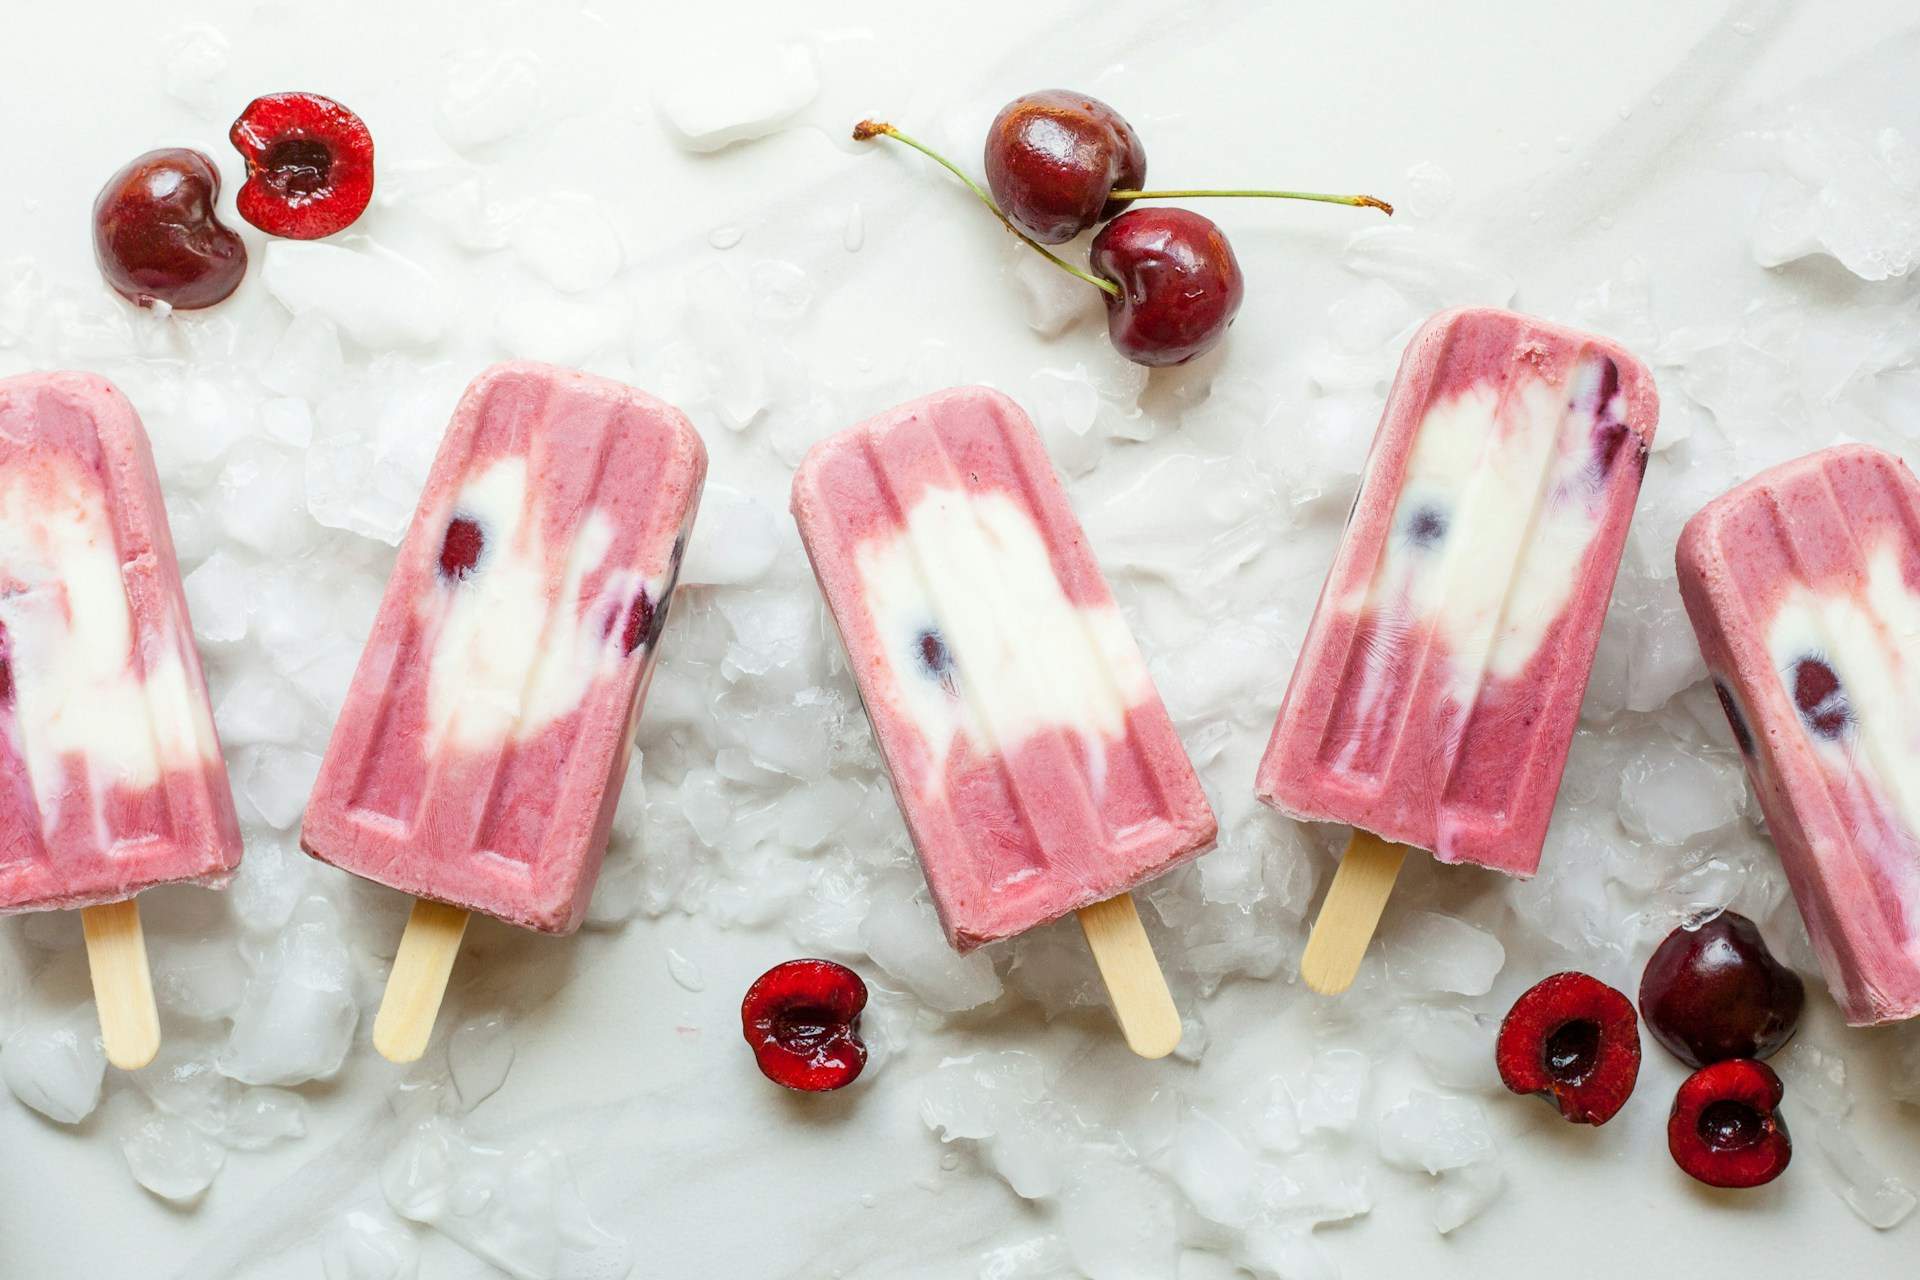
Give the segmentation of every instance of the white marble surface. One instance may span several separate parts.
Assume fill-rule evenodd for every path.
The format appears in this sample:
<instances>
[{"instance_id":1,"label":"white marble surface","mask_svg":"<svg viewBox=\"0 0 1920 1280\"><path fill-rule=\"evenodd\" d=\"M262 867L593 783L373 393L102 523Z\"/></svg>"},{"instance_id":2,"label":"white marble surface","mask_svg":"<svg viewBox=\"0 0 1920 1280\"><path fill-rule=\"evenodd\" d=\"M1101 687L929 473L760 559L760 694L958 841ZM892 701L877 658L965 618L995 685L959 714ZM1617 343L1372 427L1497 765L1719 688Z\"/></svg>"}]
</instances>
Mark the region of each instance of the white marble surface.
<instances>
[{"instance_id":1,"label":"white marble surface","mask_svg":"<svg viewBox=\"0 0 1920 1280\"><path fill-rule=\"evenodd\" d=\"M503 1087L460 1121L476 1140L551 1143L598 1223L631 1246L633 1276L1051 1276L1100 1251L1063 1232L1059 1197L1023 1202L994 1171L993 1145L943 1144L920 1114L937 1066L954 1055L1022 1049L1046 1064L1049 1096L1088 1126L1076 1159L1112 1159L1120 1216L1179 1236L1180 1277L1229 1276L1245 1241L1197 1217L1168 1178L1167 1136L1185 1105L1227 1119L1277 1077L1299 1082L1315 1049L1355 1046L1378 1060L1357 1130L1309 1145L1368 1182L1370 1212L1319 1229L1292 1275L1895 1275L1912 1266L1915 1221L1877 1233L1834 1194L1803 1088L1787 1103L1800 1147L1785 1179L1744 1197L1706 1193L1671 1166L1662 1127L1679 1068L1654 1047L1629 1110L1599 1133L1563 1127L1536 1101L1479 1093L1507 1190L1448 1238L1430 1226L1428 1178L1384 1166L1366 1132L1410 1087L1435 1088L1407 1049L1404 992L1383 985L1330 1013L1294 981L1306 869L1325 882L1328 840L1252 814L1249 779L1353 483L1337 461L1365 444L1405 317L1481 297L1615 330L1653 359L1668 409L1634 547L1651 602L1678 515L1749 470L1846 432L1915 454L1917 273L1869 284L1824 255L1763 269L1786 239L1756 229L1770 207L1813 208L1780 181L1789 126L1821 157L1859 146L1868 198L1842 180L1828 206L1898 251L1901 205L1870 206L1887 128L1920 142L1920 24L1899 0L1830 5L1631 0L1609 6L1197 3L691 6L198 0L169 5L17 6L0 47L4 240L0 272L0 372L58 362L120 376L154 427L189 570L235 540L212 476L266 424L228 422L289 318L263 285L261 238L243 294L210 318L130 331L93 276L85 212L99 181L138 150L199 145L236 176L225 127L253 94L300 87L336 95L370 120L380 152L381 202L360 230L433 276L438 334L385 315L342 367L373 419L401 386L431 385L424 424L485 361L508 353L566 358L671 394L683 387L715 457L711 477L779 518L768 592L691 586L668 634L662 689L648 718L646 842L623 837L616 859L661 867L633 919L561 941L475 925L441 1027L501 1018L514 1053ZM841 870L859 914L918 888L884 812L809 850L698 838L679 815L687 771L711 766L716 738L695 699L724 687L725 610L808 598L783 505L793 446L895 399L965 377L1032 398L1083 364L1123 419L1135 398L1089 316L1052 339L1028 329L1024 260L964 194L911 155L860 153L842 130L878 112L975 162L980 127L1013 94L1058 83L1105 96L1144 132L1155 179L1369 190L1402 202L1407 239L1354 238L1372 215L1321 207L1215 206L1247 269L1249 298L1223 354L1144 389L1145 441L1089 451L1073 492L1236 844L1156 896L1163 955L1214 926L1251 950L1174 979L1194 1027L1181 1059L1132 1061L1099 1008L1046 1019L1025 986L959 1015L939 1014L863 951L861 922L823 923ZM403 1235L429 1278L499 1274L446 1236L393 1218L377 1172L419 1108L447 1098L442 1047L410 1078L372 1054L365 1026L403 903L317 872L306 888L343 915L363 1018L338 1075L305 1085L306 1136L231 1154L205 1196L179 1207L133 1184L119 1141L140 1095L110 1072L102 1109L67 1127L0 1096L0 1275L314 1278L326 1239L354 1211ZM1650 877L1573 952L1622 985L1682 906L1733 901L1793 933L1766 841L1746 815L1720 725L1693 719L1687 658L1655 602L1615 611L1547 860L1568 865L1625 847ZM876 1068L840 1096L790 1098L760 1080L736 1030L739 995L766 966L834 943L881 991ZM1387 927L1414 930L1416 906L1467 919L1507 944L1490 993L1444 1000L1493 1017L1555 961L1534 897L1489 877L1414 868ZM1920 1111L1892 1101L1911 1034L1845 1030L1817 981L1803 1045L1845 1058L1856 1105L1850 1132L1889 1173L1920 1187ZM655 95L704 111L733 68L811 49L820 87L786 130L706 155L684 150L664 126ZM298 511L254 539L302 566L315 628L355 629L391 554L381 541L316 526ZM71 992L77 921L0 922L0 1011ZM148 906L164 946L271 942L223 899L182 891ZM480 176L520 230L457 245L426 216L436 178ZM1616 817L1622 775L1678 758L1706 761L1706 781ZM253 635L208 644L218 698L275 642ZM715 270L748 283L751 316L689 308ZM722 808L797 813L805 786L727 790ZM1101 1275L1175 1274L1172 1244L1107 1261ZM563 227L581 195L596 200L618 253ZM323 739L322 679L286 763ZM1039 942L996 963L1070 979ZM274 784L262 782L249 831L274 848ZM670 358L674 340L721 367L703 381ZM752 80L729 90L777 113L791 104ZM560 295L553 254L595 288ZM792 622L796 645L818 644L817 615ZM220 1019L179 1037L218 1050ZM491 83L498 120L462 94ZM550 223L520 205L561 195Z\"/></svg>"}]
</instances>

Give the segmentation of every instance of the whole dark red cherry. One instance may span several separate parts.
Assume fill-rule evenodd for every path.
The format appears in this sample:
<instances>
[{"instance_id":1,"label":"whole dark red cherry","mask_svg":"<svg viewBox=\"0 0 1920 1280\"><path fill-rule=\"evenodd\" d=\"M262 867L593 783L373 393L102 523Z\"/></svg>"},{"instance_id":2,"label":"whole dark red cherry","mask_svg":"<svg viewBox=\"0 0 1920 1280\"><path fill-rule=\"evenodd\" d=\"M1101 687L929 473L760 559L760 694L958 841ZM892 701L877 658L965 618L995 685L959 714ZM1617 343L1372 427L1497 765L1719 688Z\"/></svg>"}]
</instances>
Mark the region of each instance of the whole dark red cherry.
<instances>
[{"instance_id":1,"label":"whole dark red cherry","mask_svg":"<svg viewBox=\"0 0 1920 1280\"><path fill-rule=\"evenodd\" d=\"M1766 1059L1786 1044L1795 1032L1806 998L1801 978L1773 955L1753 921L1729 910L1705 921L1675 929L1656 949L1645 968L1639 994L1640 1010L1653 1036L1678 1058L1695 1068L1730 1059Z\"/></svg>"},{"instance_id":2,"label":"whole dark red cherry","mask_svg":"<svg viewBox=\"0 0 1920 1280\"><path fill-rule=\"evenodd\" d=\"M1103 101L1065 90L1046 90L1017 97L1000 111L990 126L985 147L985 169L995 201L1014 223L1035 239L1048 244L1062 243L1122 211L1127 203L1108 198L1113 189L1138 191L1147 174L1144 147L1128 122Z\"/></svg>"},{"instance_id":3,"label":"whole dark red cherry","mask_svg":"<svg viewBox=\"0 0 1920 1280\"><path fill-rule=\"evenodd\" d=\"M1169 366L1186 362L1215 346L1236 316L1244 297L1244 280L1232 248L1218 226L1205 217L1180 208L1152 207L1128 210L1104 227L1092 244L1089 262L1095 274L1119 287L1119 293L1105 293L1110 339L1116 350L1133 362L1151 366Z\"/></svg>"},{"instance_id":4,"label":"whole dark red cherry","mask_svg":"<svg viewBox=\"0 0 1920 1280\"><path fill-rule=\"evenodd\" d=\"M242 238L221 223L214 210L221 182L211 159L195 149L173 148L145 152L117 172L102 188L93 206L94 250L99 269L111 288L141 307L163 302L178 311L212 306L232 294L246 274L247 254Z\"/></svg>"}]
</instances>

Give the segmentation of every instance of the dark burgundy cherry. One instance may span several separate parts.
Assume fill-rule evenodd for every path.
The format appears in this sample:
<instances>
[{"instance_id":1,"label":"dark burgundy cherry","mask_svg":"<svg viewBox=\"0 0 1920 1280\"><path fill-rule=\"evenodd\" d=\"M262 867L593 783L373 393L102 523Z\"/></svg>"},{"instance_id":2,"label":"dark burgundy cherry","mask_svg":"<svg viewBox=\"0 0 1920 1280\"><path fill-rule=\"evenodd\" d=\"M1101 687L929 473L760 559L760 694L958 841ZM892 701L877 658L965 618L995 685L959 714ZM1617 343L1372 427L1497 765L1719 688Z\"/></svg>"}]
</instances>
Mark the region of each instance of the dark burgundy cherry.
<instances>
[{"instance_id":1,"label":"dark burgundy cherry","mask_svg":"<svg viewBox=\"0 0 1920 1280\"><path fill-rule=\"evenodd\" d=\"M1124 357L1146 366L1165 366L1181 364L1214 347L1237 315L1244 296L1244 280L1232 248L1219 228L1207 218L1180 208L1152 207L1126 211L1102 229L1091 247L1090 264L1095 274L1119 286L1119 294L1105 294L1111 343Z\"/></svg>"},{"instance_id":2,"label":"dark burgundy cherry","mask_svg":"<svg viewBox=\"0 0 1920 1280\"><path fill-rule=\"evenodd\" d=\"M469 576L477 565L484 548L485 538L480 525L468 516L457 516L450 522L444 537L439 559L439 568L442 576L451 581L461 580Z\"/></svg>"},{"instance_id":3,"label":"dark burgundy cherry","mask_svg":"<svg viewBox=\"0 0 1920 1280\"><path fill-rule=\"evenodd\" d=\"M248 222L272 235L296 239L314 239L333 234L352 224L369 205L374 185L374 147L369 129L357 115L338 103L316 94L291 92L254 99L231 128L230 139L246 161L248 179L236 198L239 212Z\"/></svg>"},{"instance_id":4,"label":"dark burgundy cherry","mask_svg":"<svg viewBox=\"0 0 1920 1280\"><path fill-rule=\"evenodd\" d=\"M1828 663L1817 657L1803 657L1797 661L1794 670L1794 699L1803 720L1816 735L1836 740L1843 734L1852 718L1850 704L1836 674Z\"/></svg>"},{"instance_id":5,"label":"dark burgundy cherry","mask_svg":"<svg viewBox=\"0 0 1920 1280\"><path fill-rule=\"evenodd\" d=\"M1721 1188L1748 1188L1771 1182L1789 1165L1792 1149L1787 1126L1777 1110L1785 1092L1777 1075L1762 1062L1736 1058L1706 1066L1687 1079L1679 1089L1668 1120L1669 1151L1682 1170L1703 1183Z\"/></svg>"},{"instance_id":6,"label":"dark burgundy cherry","mask_svg":"<svg viewBox=\"0 0 1920 1280\"><path fill-rule=\"evenodd\" d=\"M1741 752L1751 757L1755 749L1751 733L1730 689L1716 677L1713 683L1716 694L1729 722L1730 729Z\"/></svg>"},{"instance_id":7,"label":"dark burgundy cherry","mask_svg":"<svg viewBox=\"0 0 1920 1280\"><path fill-rule=\"evenodd\" d=\"M13 680L11 668L11 646L7 630L4 624L0 624L0 706L9 705L13 699Z\"/></svg>"},{"instance_id":8,"label":"dark burgundy cherry","mask_svg":"<svg viewBox=\"0 0 1920 1280\"><path fill-rule=\"evenodd\" d=\"M1496 1043L1496 1062L1502 1080L1512 1092L1544 1096L1570 1122L1599 1125L1611 1119L1629 1099L1637 1080L1641 1053L1634 1008L1623 994L1585 974L1568 972L1549 976L1523 994L1504 1018Z\"/></svg>"},{"instance_id":9,"label":"dark burgundy cherry","mask_svg":"<svg viewBox=\"0 0 1920 1280\"><path fill-rule=\"evenodd\" d=\"M119 171L103 186L93 206L94 248L99 269L111 287L137 305L149 306L159 301L179 310L204 308L219 303L235 291L247 271L247 253L240 236L219 222L215 209L220 177L210 158L196 150L173 148L146 152Z\"/></svg>"},{"instance_id":10,"label":"dark burgundy cherry","mask_svg":"<svg viewBox=\"0 0 1920 1280\"><path fill-rule=\"evenodd\" d=\"M985 147L985 165L989 186L998 205L1021 229L1044 244L1062 243L1122 211L1126 203L1108 198L1113 189L1140 191L1147 171L1144 149L1132 126L1108 105L1086 95L1063 90L1047 90L1020 96L1003 108L990 126Z\"/></svg>"},{"instance_id":11,"label":"dark burgundy cherry","mask_svg":"<svg viewBox=\"0 0 1920 1280\"><path fill-rule=\"evenodd\" d=\"M1645 968L1639 994L1640 1010L1656 1040L1693 1068L1733 1058L1765 1059L1782 1047L1793 1036L1806 999L1802 978L1774 957L1752 920L1730 911L1672 932L1655 951Z\"/></svg>"},{"instance_id":12,"label":"dark burgundy cherry","mask_svg":"<svg viewBox=\"0 0 1920 1280\"><path fill-rule=\"evenodd\" d=\"M843 965L820 959L800 959L781 963L761 976L747 992L742 1005L743 1032L761 1071L772 1081L797 1091L820 1092L842 1088L858 1077L867 1062L867 1050L858 1033L859 1018L867 1000L867 988L857 974Z\"/></svg>"},{"instance_id":13,"label":"dark burgundy cherry","mask_svg":"<svg viewBox=\"0 0 1920 1280\"><path fill-rule=\"evenodd\" d=\"M634 653L643 643L649 643L655 636L656 611L653 602L643 587L629 611L623 639L625 653Z\"/></svg>"}]
</instances>

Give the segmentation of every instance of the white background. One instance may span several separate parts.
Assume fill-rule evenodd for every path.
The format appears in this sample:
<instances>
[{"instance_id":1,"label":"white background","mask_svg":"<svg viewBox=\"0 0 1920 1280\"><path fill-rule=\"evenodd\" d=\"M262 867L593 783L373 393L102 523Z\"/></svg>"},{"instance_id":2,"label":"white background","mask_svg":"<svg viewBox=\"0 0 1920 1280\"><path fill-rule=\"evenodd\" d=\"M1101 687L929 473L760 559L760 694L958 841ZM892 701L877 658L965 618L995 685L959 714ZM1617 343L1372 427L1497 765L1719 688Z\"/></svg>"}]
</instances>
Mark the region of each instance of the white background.
<instances>
[{"instance_id":1,"label":"white background","mask_svg":"<svg viewBox=\"0 0 1920 1280\"><path fill-rule=\"evenodd\" d=\"M726 252L799 263L812 281L813 306L785 340L816 386L873 385L944 343L946 364L1020 394L1036 370L1103 358L1097 322L1050 341L1030 332L1005 239L977 207L913 156L861 153L838 132L863 114L882 114L929 137L968 138L1013 94L1059 83L1099 93L1141 128L1155 180L1364 190L1399 199L1414 165L1438 166L1456 191L1442 224L1515 281L1514 305L1560 319L1597 286L1646 270L1660 330L1737 323L1750 302L1786 300L1814 331L1857 307L1910 301L1912 280L1866 287L1826 259L1768 272L1753 263L1750 230L1767 181L1728 140L1775 123L1784 103L1817 101L1862 135L1892 124L1920 139L1920 30L1903 2L1747 6L1736 31L1717 0L1628 0L1610 5L1165 3L904 5L600 5L601 39L566 40L565 5L508 23L496 4L114 3L11 6L0 51L0 260L26 256L54 291L95 289L86 212L100 180L135 153L159 144L199 145L236 176L225 126L255 93L312 88L351 104L374 128L382 174L458 160L433 120L451 54L529 42L542 52L556 116L474 159L506 192L582 191L611 209L625 252L624 286L639 308L689 261ZM861 1087L827 1099L787 1098L759 1080L735 1030L739 995L755 974L796 951L778 919L752 924L677 911L561 941L476 923L443 1021L504 1011L518 1052L504 1090L472 1118L475 1132L504 1140L544 1134L566 1153L594 1216L633 1243L637 1276L972 1276L982 1251L1046 1233L1049 1222L967 1154L951 1168L918 1114L921 1081L943 1056L992 1047L1041 1053L1076 1097L1129 1106L1195 1081L1194 1064L1128 1060L1096 1014L1047 1023L1019 999L953 1019L922 1013L908 1048ZM1371 1214L1317 1234L1343 1275L1893 1275L1912 1270L1918 1226L1874 1233L1832 1194L1810 1141L1777 1185L1739 1198L1703 1192L1667 1161L1661 1122L1679 1070L1650 1044L1641 1090L1622 1119L1597 1134L1561 1126L1536 1102L1492 1096L1509 1190L1485 1215L1445 1240L1427 1225L1420 1177L1378 1170ZM340 1076L308 1088L310 1136L260 1154L238 1154L196 1208L173 1208L134 1186L100 1114L69 1132L0 1097L0 1274L15 1276L317 1277L320 1238L350 1207L382 1208L373 1169L398 1132L388 1120L396 1071L372 1055L363 1030ZM1368 214L1332 208L1210 208L1230 230L1248 276L1248 300L1224 355L1197 374L1155 383L1176 402L1214 376L1269 380L1327 328L1328 307L1357 288L1341 247ZM658 123L652 86L746 45L810 41L824 85L797 128L710 156L682 151ZM1843 1029L1820 993L1807 1036L1848 1059L1863 1145L1910 1184L1920 1186L1920 1112L1890 1102L1891 1039ZM1199 1006L1217 1057L1256 1034L1310 1050L1319 1024L1288 963L1278 977L1233 981ZM701 418L719 481L783 508L787 467L764 443ZM1224 820L1246 812L1251 755L1280 696L1277 678L1251 688L1235 747L1203 770ZM200 23L224 34L225 67L169 96L165 51ZM1310 600L1338 515L1310 529L1275 572ZM422 1231L423 1276L495 1274L449 1241ZM493 305L487 264L445 273L464 310ZM1120 573L1115 586L1132 611L1179 609L1178 599ZM514 344L460 339L447 347L463 378ZM703 991L675 984L664 959L672 947L699 966ZM1178 619L1135 616L1145 649L1180 632ZM843 228L857 204L865 241L850 253ZM1291 606L1279 629L1295 645L1307 615ZM746 231L737 250L709 245L719 227ZM670 290L645 323L672 325ZM1513 960L1500 992L1532 980Z\"/></svg>"}]
</instances>

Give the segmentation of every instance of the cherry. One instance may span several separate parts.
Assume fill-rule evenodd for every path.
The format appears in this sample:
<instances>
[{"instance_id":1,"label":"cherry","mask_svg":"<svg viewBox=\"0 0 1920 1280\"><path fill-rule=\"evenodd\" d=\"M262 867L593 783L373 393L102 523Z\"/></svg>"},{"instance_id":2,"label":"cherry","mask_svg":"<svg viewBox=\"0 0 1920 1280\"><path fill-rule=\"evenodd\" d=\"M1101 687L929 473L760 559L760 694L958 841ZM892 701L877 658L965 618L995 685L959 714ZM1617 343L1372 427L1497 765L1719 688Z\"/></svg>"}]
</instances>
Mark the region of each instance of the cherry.
<instances>
[{"instance_id":1,"label":"cherry","mask_svg":"<svg viewBox=\"0 0 1920 1280\"><path fill-rule=\"evenodd\" d=\"M1230 325L1244 297L1244 284L1236 258L1220 229L1206 218L1178 209L1130 210L1113 219L1092 244L1093 274L1069 264L1041 241L1061 242L1134 200L1173 196L1254 196L1309 200L1377 208L1391 215L1391 206L1377 198L1288 191L1218 190L1145 191L1113 184L1145 166L1131 127L1107 106L1083 95L1051 90L1014 101L997 117L986 148L990 180L1013 212L1009 212L953 162L889 123L863 119L852 132L856 142L887 137L921 152L956 176L1013 234L1055 265L1105 293L1110 337L1118 351L1135 362L1156 367L1183 363L1211 348Z\"/></svg>"},{"instance_id":2,"label":"cherry","mask_svg":"<svg viewBox=\"0 0 1920 1280\"><path fill-rule=\"evenodd\" d=\"M291 92L256 98L233 124L229 137L246 161L248 180L236 197L239 212L248 222L270 234L293 239L315 239L334 234L352 224L370 204L374 181L374 149L370 132L359 117L339 103L314 93Z\"/></svg>"},{"instance_id":3,"label":"cherry","mask_svg":"<svg viewBox=\"0 0 1920 1280\"><path fill-rule=\"evenodd\" d=\"M1748 1188L1771 1182L1789 1165L1792 1151L1790 1135L1777 1109L1785 1093L1781 1081L1769 1067L1758 1061L1735 1059L1707 1065L1687 1079L1678 1090L1668 1121L1669 1152L1682 1170L1703 1183L1721 1188Z\"/></svg>"},{"instance_id":4,"label":"cherry","mask_svg":"<svg viewBox=\"0 0 1920 1280\"><path fill-rule=\"evenodd\" d=\"M1104 102L1065 90L1046 90L1017 97L1000 111L989 128L985 149L985 167L992 196L1015 224L1041 243L1059 244L1120 213L1126 202L1110 198L1114 188L1137 189L1145 182L1146 160L1143 145L1129 123Z\"/></svg>"},{"instance_id":5,"label":"cherry","mask_svg":"<svg viewBox=\"0 0 1920 1280\"><path fill-rule=\"evenodd\" d=\"M1639 994L1640 1009L1654 1038L1693 1068L1734 1058L1765 1059L1782 1047L1793 1036L1806 999L1801 978L1774 956L1751 919L1730 911L1676 929L1657 947L1645 968Z\"/></svg>"},{"instance_id":6,"label":"cherry","mask_svg":"<svg viewBox=\"0 0 1920 1280\"><path fill-rule=\"evenodd\" d=\"M624 650L628 655L634 652L644 643L649 643L655 638L656 610L653 602L643 586L639 592L629 611L623 637Z\"/></svg>"},{"instance_id":7,"label":"cherry","mask_svg":"<svg viewBox=\"0 0 1920 1280\"><path fill-rule=\"evenodd\" d=\"M469 516L456 516L449 524L444 536L438 562L441 575L450 581L460 581L470 576L477 565L485 545L485 536L479 524Z\"/></svg>"},{"instance_id":8,"label":"cherry","mask_svg":"<svg viewBox=\"0 0 1920 1280\"><path fill-rule=\"evenodd\" d=\"M820 959L796 959L773 967L753 983L742 1002L743 1034L754 1051L760 1070L771 1080L790 1089L809 1092L830 1091L854 1082L866 1064L867 1050L858 1033L859 1016L867 1001L867 988L858 975L843 965Z\"/></svg>"},{"instance_id":9,"label":"cherry","mask_svg":"<svg viewBox=\"0 0 1920 1280\"><path fill-rule=\"evenodd\" d=\"M1089 261L1096 273L1120 287L1106 295L1109 337L1116 350L1134 362L1154 367L1183 364L1215 346L1235 318L1244 298L1244 280L1233 251L1220 229L1206 217L1178 208L1131 209L1107 225L1094 240Z\"/></svg>"},{"instance_id":10,"label":"cherry","mask_svg":"<svg viewBox=\"0 0 1920 1280\"><path fill-rule=\"evenodd\" d=\"M1512 1092L1545 1096L1569 1122L1599 1125L1614 1117L1629 1098L1637 1080L1641 1054L1634 1008L1623 994L1585 974L1568 972L1549 976L1521 995L1504 1019L1496 1041L1496 1062L1502 1081Z\"/></svg>"},{"instance_id":11,"label":"cherry","mask_svg":"<svg viewBox=\"0 0 1920 1280\"><path fill-rule=\"evenodd\" d=\"M95 259L103 276L115 291L142 307L160 303L182 310L210 307L232 294L246 273L247 253L241 237L219 221L215 209L221 179L210 158L194 149L171 148L146 152L118 171L102 188L93 206Z\"/></svg>"}]
</instances>

